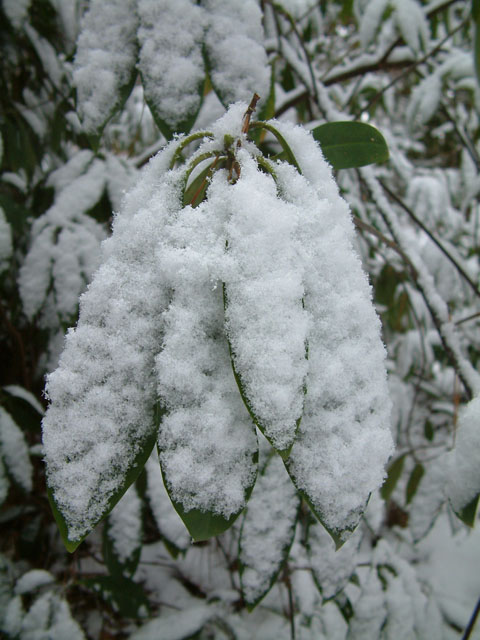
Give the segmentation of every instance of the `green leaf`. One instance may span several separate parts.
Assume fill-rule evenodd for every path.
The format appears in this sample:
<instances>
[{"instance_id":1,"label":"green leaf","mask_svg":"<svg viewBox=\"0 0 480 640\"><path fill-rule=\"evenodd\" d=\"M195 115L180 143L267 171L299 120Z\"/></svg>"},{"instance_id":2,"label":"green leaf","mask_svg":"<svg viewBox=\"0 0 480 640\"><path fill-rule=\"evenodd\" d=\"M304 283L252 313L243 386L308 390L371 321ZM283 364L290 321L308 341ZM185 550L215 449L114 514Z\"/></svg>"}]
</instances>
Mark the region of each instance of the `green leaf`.
<instances>
[{"instance_id":1,"label":"green leaf","mask_svg":"<svg viewBox=\"0 0 480 640\"><path fill-rule=\"evenodd\" d=\"M406 455L407 454L403 454L395 459L389 466L387 472L387 477L380 491L382 497L386 502L390 498L401 475L403 468Z\"/></svg>"},{"instance_id":2,"label":"green leaf","mask_svg":"<svg viewBox=\"0 0 480 640\"><path fill-rule=\"evenodd\" d=\"M433 441L435 432L433 424L428 420L425 423L424 428L424 432L425 438L429 441Z\"/></svg>"},{"instance_id":3,"label":"green leaf","mask_svg":"<svg viewBox=\"0 0 480 640\"><path fill-rule=\"evenodd\" d=\"M68 536L68 528L64 518L56 503L51 489L47 487L47 494L51 508L59 529L61 537L66 548L70 552L74 552L88 534L114 507L122 497L130 486L138 477L145 465L155 444L157 435L157 428L155 428L144 440L141 444L140 449L121 485L111 497L103 514L85 535L78 539L72 541ZM157 417L160 412L157 407L156 411Z\"/></svg>"},{"instance_id":4,"label":"green leaf","mask_svg":"<svg viewBox=\"0 0 480 640\"><path fill-rule=\"evenodd\" d=\"M413 498L417 490L421 480L425 472L424 466L420 463L417 463L414 468L411 474L407 484L406 491L406 503L409 504Z\"/></svg>"},{"instance_id":5,"label":"green leaf","mask_svg":"<svg viewBox=\"0 0 480 640\"><path fill-rule=\"evenodd\" d=\"M255 121L250 124L250 129L254 129L258 128L267 130L274 135L280 144L282 148L286 161L293 165L301 175L302 172L294 154L283 135L271 124L269 122L259 121Z\"/></svg>"},{"instance_id":6,"label":"green leaf","mask_svg":"<svg viewBox=\"0 0 480 640\"><path fill-rule=\"evenodd\" d=\"M211 177L215 171L224 167L225 167L225 159L219 159L218 155L217 158L198 174L192 181L185 190L183 198L183 206L191 205L192 207L196 207L204 200L206 192L210 182Z\"/></svg>"},{"instance_id":7,"label":"green leaf","mask_svg":"<svg viewBox=\"0 0 480 640\"><path fill-rule=\"evenodd\" d=\"M475 522L478 504L480 498L480 494L477 494L477 496L461 510L456 512L456 514L460 520L470 527L473 527Z\"/></svg>"},{"instance_id":8,"label":"green leaf","mask_svg":"<svg viewBox=\"0 0 480 640\"><path fill-rule=\"evenodd\" d=\"M82 580L81 583L95 592L99 593L104 600L118 610L122 616L129 618L137 618L149 612L149 601L141 585L128 578L121 576L98 576L98 577Z\"/></svg>"},{"instance_id":9,"label":"green leaf","mask_svg":"<svg viewBox=\"0 0 480 640\"><path fill-rule=\"evenodd\" d=\"M323 124L315 128L311 132L314 138L320 145L325 158L336 170L341 169L359 167L375 163L387 162L389 155L388 148L385 140L381 133L373 126L362 122L340 121Z\"/></svg>"}]
</instances>

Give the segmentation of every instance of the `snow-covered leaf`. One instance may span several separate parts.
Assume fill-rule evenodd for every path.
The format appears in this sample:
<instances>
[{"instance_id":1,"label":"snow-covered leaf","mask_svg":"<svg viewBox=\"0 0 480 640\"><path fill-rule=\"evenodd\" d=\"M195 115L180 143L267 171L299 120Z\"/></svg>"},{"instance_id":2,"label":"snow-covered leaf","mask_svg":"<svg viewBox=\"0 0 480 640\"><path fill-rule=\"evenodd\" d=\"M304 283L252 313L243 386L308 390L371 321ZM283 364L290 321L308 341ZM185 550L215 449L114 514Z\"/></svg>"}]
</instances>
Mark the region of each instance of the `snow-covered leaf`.
<instances>
[{"instance_id":1,"label":"snow-covered leaf","mask_svg":"<svg viewBox=\"0 0 480 640\"><path fill-rule=\"evenodd\" d=\"M478 464L478 451L480 447L480 431L478 427L480 412L480 397L476 395L463 409L459 418L456 437L455 448L446 456L447 474L446 491L454 509L461 519L471 526L473 526L477 506L480 495L480 468Z\"/></svg>"},{"instance_id":2,"label":"snow-covered leaf","mask_svg":"<svg viewBox=\"0 0 480 640\"><path fill-rule=\"evenodd\" d=\"M139 66L146 99L156 123L167 139L171 139L174 132L188 132L193 125L202 102L205 73L202 52L202 44L205 26L205 11L192 0L139 0L138 7L140 25L138 36L140 47Z\"/></svg>"},{"instance_id":3,"label":"snow-covered leaf","mask_svg":"<svg viewBox=\"0 0 480 640\"><path fill-rule=\"evenodd\" d=\"M100 254L100 243L106 236L104 228L86 213L90 209L99 201L105 188L105 167L101 161L95 160L89 165L85 173L68 183L68 175L74 175L87 158L83 153L80 158L72 160L72 165L52 178L52 184L59 186L60 190L53 205L33 223L31 245L20 271L19 278L19 288L26 315L31 318L43 310L43 323L47 326L57 328L61 322L70 323L77 310L79 296L85 289L99 262Z\"/></svg>"},{"instance_id":4,"label":"snow-covered leaf","mask_svg":"<svg viewBox=\"0 0 480 640\"><path fill-rule=\"evenodd\" d=\"M146 492L150 506L158 528L162 536L166 539L167 543L175 548L183 551L190 546L190 537L180 517L173 507L165 488L156 452L153 452L146 465L147 481Z\"/></svg>"},{"instance_id":5,"label":"snow-covered leaf","mask_svg":"<svg viewBox=\"0 0 480 640\"><path fill-rule=\"evenodd\" d=\"M276 166L276 171L284 197L302 208L302 222L298 231L309 269L305 273L305 308L311 317L308 339L308 372L306 384L305 408L298 435L286 464L292 479L339 545L345 536L343 532L355 528L367 502L370 492L382 484L385 464L392 450L389 422L390 411L384 363L385 353L381 342L379 322L371 302L369 286L351 242L353 230L346 203L340 198L329 168L312 138L303 130L284 124L276 123L279 129L287 139L305 175L300 175L289 165Z\"/></svg>"},{"instance_id":6,"label":"snow-covered leaf","mask_svg":"<svg viewBox=\"0 0 480 640\"><path fill-rule=\"evenodd\" d=\"M131 485L110 513L107 518L103 534L103 556L111 576L121 575L133 576L137 567L140 556L142 540L142 504L134 485Z\"/></svg>"},{"instance_id":7,"label":"snow-covered leaf","mask_svg":"<svg viewBox=\"0 0 480 640\"><path fill-rule=\"evenodd\" d=\"M240 3L235 0L203 0L202 3L208 15L208 24L205 42L205 51L210 78L215 91L222 102L226 106L239 100L249 102L255 92L265 99L268 95L270 75L263 39L262 15L256 0L244 0Z\"/></svg>"},{"instance_id":8,"label":"snow-covered leaf","mask_svg":"<svg viewBox=\"0 0 480 640\"><path fill-rule=\"evenodd\" d=\"M20 638L23 640L43 640L47 638L69 638L69 640L85 640L85 636L77 622L73 619L67 602L52 591L49 591L36 599L22 620L20 632Z\"/></svg>"},{"instance_id":9,"label":"snow-covered leaf","mask_svg":"<svg viewBox=\"0 0 480 640\"><path fill-rule=\"evenodd\" d=\"M184 611L172 612L157 618L151 620L141 627L130 636L130 640L173 640L185 640L197 634L202 628L208 620L216 614L216 607L202 604L195 607L191 607Z\"/></svg>"},{"instance_id":10,"label":"snow-covered leaf","mask_svg":"<svg viewBox=\"0 0 480 640\"><path fill-rule=\"evenodd\" d=\"M370 0L367 4L366 9L362 11L359 26L359 37L363 47L365 48L370 44L379 28L383 18L383 15L388 5L389 0Z\"/></svg>"},{"instance_id":11,"label":"snow-covered leaf","mask_svg":"<svg viewBox=\"0 0 480 640\"><path fill-rule=\"evenodd\" d=\"M361 534L358 529L341 548L337 550L333 541L330 536L320 524L316 523L309 526L307 547L314 580L324 599L329 599L333 597L345 587L355 570L357 562L358 549L361 539Z\"/></svg>"},{"instance_id":12,"label":"snow-covered leaf","mask_svg":"<svg viewBox=\"0 0 480 640\"><path fill-rule=\"evenodd\" d=\"M41 587L55 582L55 577L48 571L40 569L34 569L23 574L16 583L14 590L16 594L21 595L32 592Z\"/></svg>"},{"instance_id":13,"label":"snow-covered leaf","mask_svg":"<svg viewBox=\"0 0 480 640\"><path fill-rule=\"evenodd\" d=\"M255 488L249 501L242 523L239 544L240 575L243 595L249 609L251 611L268 592L274 583L283 565L286 561L293 539L300 501L296 491L291 482L279 456L273 454L257 479Z\"/></svg>"},{"instance_id":14,"label":"snow-covered leaf","mask_svg":"<svg viewBox=\"0 0 480 640\"><path fill-rule=\"evenodd\" d=\"M0 407L0 454L11 477L20 486L26 491L32 491L33 473L33 468L29 457L28 446L22 431L7 411L2 407Z\"/></svg>"},{"instance_id":15,"label":"snow-covered leaf","mask_svg":"<svg viewBox=\"0 0 480 640\"><path fill-rule=\"evenodd\" d=\"M429 41L429 26L427 20L420 4L415 0L390 0L393 6L396 24L403 38L407 44L415 53L419 53L422 49L425 50Z\"/></svg>"},{"instance_id":16,"label":"snow-covered leaf","mask_svg":"<svg viewBox=\"0 0 480 640\"><path fill-rule=\"evenodd\" d=\"M306 346L310 317L303 307L305 263L302 248L297 238L302 212L299 208L278 198L276 185L272 178L260 172L254 161L240 158L241 178L228 190L229 219L227 225L228 258L232 263L231 275L225 279L225 313L227 330L236 376L256 424L278 451L288 452L293 442L303 411L305 380L307 371Z\"/></svg>"},{"instance_id":17,"label":"snow-covered leaf","mask_svg":"<svg viewBox=\"0 0 480 640\"><path fill-rule=\"evenodd\" d=\"M160 348L163 324L162 313L168 303L168 290L160 284L155 251L165 220L179 209L179 173L173 173L158 186L156 175L165 171L171 158L168 149L150 165L142 183L126 197L122 214L115 219L112 237L103 244L104 261L80 303L80 318L77 329L69 331L59 368L47 378L47 391L50 404L43 422L44 440L48 483L58 511L62 514L64 540L75 547L91 529L117 502L142 469L153 447L158 424L155 419L156 385L152 374L155 356Z\"/></svg>"},{"instance_id":18,"label":"snow-covered leaf","mask_svg":"<svg viewBox=\"0 0 480 640\"><path fill-rule=\"evenodd\" d=\"M10 258L13 250L12 243L12 237L11 228L7 220L3 209L0 206L0 274L8 268Z\"/></svg>"},{"instance_id":19,"label":"snow-covered leaf","mask_svg":"<svg viewBox=\"0 0 480 640\"><path fill-rule=\"evenodd\" d=\"M136 0L111 0L107 3L100 0L92 0L89 9L83 18L77 45L77 51L75 59L74 80L77 91L77 107L85 131L92 136L99 136L107 122L117 110L122 107L132 89L136 74L137 46L136 38L137 28Z\"/></svg>"}]
</instances>

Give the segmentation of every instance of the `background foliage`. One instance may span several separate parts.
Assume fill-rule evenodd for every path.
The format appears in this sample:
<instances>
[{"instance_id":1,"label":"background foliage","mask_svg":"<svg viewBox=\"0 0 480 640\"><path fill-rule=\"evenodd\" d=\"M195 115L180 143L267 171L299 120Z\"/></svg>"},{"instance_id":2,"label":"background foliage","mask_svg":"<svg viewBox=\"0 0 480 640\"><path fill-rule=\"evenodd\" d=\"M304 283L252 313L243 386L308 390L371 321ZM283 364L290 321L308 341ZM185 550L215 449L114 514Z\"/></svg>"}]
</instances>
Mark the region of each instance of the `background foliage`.
<instances>
[{"instance_id":1,"label":"background foliage","mask_svg":"<svg viewBox=\"0 0 480 640\"><path fill-rule=\"evenodd\" d=\"M462 0L246 1L243 16L237 2L180 2L180 14L163 23L161 15L171 3L109 2L111 31L92 41L81 18L89 4L78 0L4 0L0 5L0 163L0 495L1 499L0 628L8 638L245 638L458 638L470 634L467 624L477 599L479 582L466 571L447 588L436 563L440 553L446 565L458 539L466 551L473 575L478 561L478 537L467 537L463 522L475 523L477 499L461 510L454 505L457 488L478 480L478 439L456 436L463 409L480 391L477 369L480 354L479 307L479 169L478 6ZM358 230L357 245L370 278L388 352L389 384L394 407L392 425L396 448L382 492L371 497L369 507L355 535L339 552L302 506L293 541L289 520L299 507L294 496L280 495L286 506L273 527L260 533L264 546L280 523L290 535L290 557L271 579L273 588L250 614L241 587L242 566L238 544L241 522L214 540L193 545L154 487L160 482L158 465L150 465L103 524L70 556L63 547L47 501L41 446L44 375L55 367L66 329L76 323L78 299L98 265L100 243L109 233L112 215L148 160L174 132L209 126L233 100L249 100L254 91L261 93L260 115L298 122L311 130L326 122L355 120L375 125L388 141L390 160L367 168L341 159L361 157L351 133L345 154L328 156L329 138L321 139ZM192 62L182 85L171 74L187 59ZM103 3L91 3L101 26ZM471 404L469 421L478 423L476 405ZM267 137L258 137L265 150L274 143ZM196 27L201 9L207 21ZM107 84L100 71L110 70Z\"/></svg>"}]
</instances>

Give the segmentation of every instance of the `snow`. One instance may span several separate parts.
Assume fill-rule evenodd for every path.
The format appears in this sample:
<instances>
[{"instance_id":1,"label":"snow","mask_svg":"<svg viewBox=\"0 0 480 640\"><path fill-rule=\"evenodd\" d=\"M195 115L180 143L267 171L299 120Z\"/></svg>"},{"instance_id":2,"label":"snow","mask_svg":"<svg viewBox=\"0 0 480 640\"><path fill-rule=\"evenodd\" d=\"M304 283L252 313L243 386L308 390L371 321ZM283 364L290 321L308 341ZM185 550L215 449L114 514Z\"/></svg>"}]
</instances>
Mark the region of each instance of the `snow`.
<instances>
[{"instance_id":1,"label":"snow","mask_svg":"<svg viewBox=\"0 0 480 640\"><path fill-rule=\"evenodd\" d=\"M227 252L231 265L225 281L226 301L226 326L235 365L254 415L267 436L277 450L285 450L292 445L303 410L305 377L307 373L306 344L309 327L309 315L303 307L305 261L301 244L297 238L302 211L292 203L279 200L273 178L257 171L256 163L245 154L239 154L241 177L233 187L229 186L220 194L212 187L209 193L211 202L224 207L229 214L226 230L228 248Z\"/></svg>"},{"instance_id":2,"label":"snow","mask_svg":"<svg viewBox=\"0 0 480 640\"><path fill-rule=\"evenodd\" d=\"M165 489L157 454L155 450L147 462L146 466L147 480L146 494L156 523L160 533L164 537L172 544L179 549L186 550L190 545L190 537L181 519L175 510Z\"/></svg>"},{"instance_id":3,"label":"snow","mask_svg":"<svg viewBox=\"0 0 480 640\"><path fill-rule=\"evenodd\" d=\"M79 297L99 264L101 242L106 236L104 228L85 213L97 203L105 189L105 165L99 160L94 160L90 163L91 153L80 152L66 165L52 174L51 183L57 190L54 204L33 223L31 233L31 245L19 273L19 289L26 315L31 318L43 308L46 324L52 323L49 317L52 313L68 323L75 314ZM58 327L58 318L52 324ZM85 173L79 174L85 167Z\"/></svg>"},{"instance_id":4,"label":"snow","mask_svg":"<svg viewBox=\"0 0 480 640\"><path fill-rule=\"evenodd\" d=\"M5 385L3 388L8 394L26 401L28 403L40 414L43 415L44 411L43 407L37 399L33 394L22 387L15 385Z\"/></svg>"},{"instance_id":5,"label":"snow","mask_svg":"<svg viewBox=\"0 0 480 640\"><path fill-rule=\"evenodd\" d=\"M293 538L299 505L299 498L279 456L275 455L267 462L266 467L257 479L255 487L248 504L242 525L239 547L239 559L241 563L241 574L242 592L247 603L254 603L267 592L286 558L287 552Z\"/></svg>"},{"instance_id":6,"label":"snow","mask_svg":"<svg viewBox=\"0 0 480 640\"><path fill-rule=\"evenodd\" d=\"M9 260L13 251L11 230L3 209L0 206L0 273L9 267Z\"/></svg>"},{"instance_id":7,"label":"snow","mask_svg":"<svg viewBox=\"0 0 480 640\"><path fill-rule=\"evenodd\" d=\"M139 0L138 9L140 24L138 35L140 47L139 68L144 86L146 99L154 114L164 121L175 131L178 125L194 115L200 107L205 73L202 52L202 42L205 26L205 11L190 0Z\"/></svg>"},{"instance_id":8,"label":"snow","mask_svg":"<svg viewBox=\"0 0 480 640\"><path fill-rule=\"evenodd\" d=\"M204 0L204 5L208 15L208 28L205 40L205 47L212 84L225 106L240 100L249 103L255 92L263 98L268 98L270 73L263 43L262 12L255 0L244 0L240 2L233 0Z\"/></svg>"},{"instance_id":9,"label":"snow","mask_svg":"<svg viewBox=\"0 0 480 640\"><path fill-rule=\"evenodd\" d=\"M109 118L113 109L121 103L121 92L130 82L135 69L137 54L136 36L137 32L136 0L111 0L107 3L100 0L91 0L88 12L83 16L74 64L74 81L77 91L77 108L86 133L96 134Z\"/></svg>"},{"instance_id":10,"label":"snow","mask_svg":"<svg viewBox=\"0 0 480 640\"><path fill-rule=\"evenodd\" d=\"M358 528L340 549L336 552L334 541L320 524L316 523L310 526L308 532L308 555L313 574L325 600L333 597L345 587L356 568L358 549L362 535Z\"/></svg>"},{"instance_id":11,"label":"snow","mask_svg":"<svg viewBox=\"0 0 480 640\"><path fill-rule=\"evenodd\" d=\"M33 468L30 460L27 443L21 430L3 407L0 407L0 454L12 478L26 491L32 491L32 484Z\"/></svg>"},{"instance_id":12,"label":"snow","mask_svg":"<svg viewBox=\"0 0 480 640\"><path fill-rule=\"evenodd\" d=\"M388 4L388 0L370 0L365 8L365 10L361 12L359 27L359 37L363 47L366 48L373 39L381 23L383 14Z\"/></svg>"},{"instance_id":13,"label":"snow","mask_svg":"<svg viewBox=\"0 0 480 640\"><path fill-rule=\"evenodd\" d=\"M104 512L112 495L118 490L142 443L153 431L153 410L156 398L156 387L152 372L155 356L161 345L162 312L167 305L168 293L162 283L155 259L155 250L165 219L179 208L178 192L179 174L174 172L158 185L156 170L161 162L151 162L142 182L131 193L135 201L126 200L123 216L116 217L111 238L103 244L103 263L80 302L80 318L77 329L69 331L59 367L47 380L47 394L51 402L43 423L48 482L52 488L55 498L67 521L70 539L77 540L94 525ZM161 159L169 160L168 150Z\"/></svg>"},{"instance_id":14,"label":"snow","mask_svg":"<svg viewBox=\"0 0 480 640\"><path fill-rule=\"evenodd\" d=\"M255 431L232 372L232 356L249 404L275 446L283 450L292 444L304 403L305 411L287 465L297 487L304 491L328 527L340 531L355 526L371 492L381 485L392 446L389 424L390 409L379 323L371 302L370 288L352 244L353 229L347 205L340 197L330 169L310 135L299 127L274 122L289 142L305 174L282 162L275 166L278 183L258 169L254 157L257 149L240 133L246 104L237 103L212 127L213 137L203 142L192 159L224 147L226 134L240 137L242 148L236 150L241 174L232 186L223 170L215 173L208 187L206 199L197 208L179 206L185 168L166 171L177 141L171 144L153 160L137 185L126 195L121 212L116 216L112 236L103 245L103 263L81 301L78 328L69 332L58 370L48 377L47 393L51 403L43 422L48 481L68 524L70 540L80 539L102 515L147 436L153 434L152 413L157 398L164 412L158 435L159 457L169 496L187 512L194 509L230 517L245 506L246 491L255 483L257 442ZM225 312L222 282L228 297Z\"/></svg>"},{"instance_id":15,"label":"snow","mask_svg":"<svg viewBox=\"0 0 480 640\"><path fill-rule=\"evenodd\" d=\"M421 49L425 49L429 41L429 26L427 20L421 7L415 0L394 0L393 5L395 16L395 21L400 32L403 38L411 49L416 53L420 53Z\"/></svg>"},{"instance_id":16,"label":"snow","mask_svg":"<svg viewBox=\"0 0 480 640\"><path fill-rule=\"evenodd\" d=\"M15 28L19 29L22 25L27 17L32 0L3 0L2 4L2 8L6 16Z\"/></svg>"},{"instance_id":17,"label":"snow","mask_svg":"<svg viewBox=\"0 0 480 640\"><path fill-rule=\"evenodd\" d=\"M69 640L85 640L85 636L78 624L72 617L67 602L51 591L37 598L24 617L21 624L20 637L24 640L43 640L47 638L69 638Z\"/></svg>"},{"instance_id":18,"label":"snow","mask_svg":"<svg viewBox=\"0 0 480 640\"><path fill-rule=\"evenodd\" d=\"M480 430L478 426L480 414L480 396L476 396L462 409L459 416L456 435L455 448L447 457L447 493L455 510L459 511L480 494L480 468L478 464L478 453L480 446Z\"/></svg>"},{"instance_id":19,"label":"snow","mask_svg":"<svg viewBox=\"0 0 480 640\"><path fill-rule=\"evenodd\" d=\"M55 578L50 572L40 569L35 569L29 571L21 576L15 585L15 594L22 595L31 592L45 585L50 584L55 582Z\"/></svg>"},{"instance_id":20,"label":"snow","mask_svg":"<svg viewBox=\"0 0 480 640\"><path fill-rule=\"evenodd\" d=\"M353 229L347 205L340 197L328 167L315 143L306 132L291 125L277 123L279 130L287 139L305 175L301 177L288 165L276 167L281 187L288 198L301 208L303 221L299 231L299 237L305 252L305 262L310 266L305 275L305 307L312 317L308 343L308 367L304 415L288 463L288 468L298 487L306 493L328 527L339 530L355 526L371 491L383 484L384 467L393 449L390 431L390 405L385 372L385 353L380 337L380 325L371 301L371 291L352 244Z\"/></svg>"},{"instance_id":21,"label":"snow","mask_svg":"<svg viewBox=\"0 0 480 640\"><path fill-rule=\"evenodd\" d=\"M182 640L196 634L215 613L215 607L202 604L177 613L169 613L164 615L160 618L154 618L138 630L132 633L129 640L157 640L161 638L163 640Z\"/></svg>"},{"instance_id":22,"label":"snow","mask_svg":"<svg viewBox=\"0 0 480 640\"><path fill-rule=\"evenodd\" d=\"M132 484L109 515L108 522L108 536L112 539L114 551L122 564L131 559L136 550L141 546L142 538L142 504L134 486Z\"/></svg>"}]
</instances>

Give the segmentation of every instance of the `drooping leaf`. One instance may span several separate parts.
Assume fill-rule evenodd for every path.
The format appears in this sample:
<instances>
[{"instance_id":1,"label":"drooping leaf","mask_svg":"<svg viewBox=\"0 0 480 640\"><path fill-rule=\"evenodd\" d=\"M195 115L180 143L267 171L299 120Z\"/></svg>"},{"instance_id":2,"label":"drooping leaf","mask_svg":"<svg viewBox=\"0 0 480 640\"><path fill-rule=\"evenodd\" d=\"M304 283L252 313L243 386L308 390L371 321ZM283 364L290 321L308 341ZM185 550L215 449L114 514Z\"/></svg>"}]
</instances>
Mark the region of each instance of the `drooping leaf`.
<instances>
[{"instance_id":1,"label":"drooping leaf","mask_svg":"<svg viewBox=\"0 0 480 640\"><path fill-rule=\"evenodd\" d=\"M361 534L358 529L354 533L340 549L336 549L335 545L327 531L318 523L312 523L308 528L307 550L313 577L316 585L325 600L332 598L342 590L350 580L356 568L358 548L361 540Z\"/></svg>"},{"instance_id":2,"label":"drooping leaf","mask_svg":"<svg viewBox=\"0 0 480 640\"><path fill-rule=\"evenodd\" d=\"M270 72L263 40L262 13L255 0L244 0L240 2L233 0L202 0L208 17L204 45L204 54L206 65L211 82L216 94L225 107L240 100L248 103L255 92L265 98L268 94Z\"/></svg>"},{"instance_id":3,"label":"drooping leaf","mask_svg":"<svg viewBox=\"0 0 480 640\"><path fill-rule=\"evenodd\" d=\"M295 532L295 528L301 501L286 472L279 456L272 454L257 479L255 488L247 506L242 522L239 545L240 576L243 596L247 604L247 608L252 611L268 592L275 582L288 556Z\"/></svg>"},{"instance_id":4,"label":"drooping leaf","mask_svg":"<svg viewBox=\"0 0 480 640\"><path fill-rule=\"evenodd\" d=\"M75 551L76 549L95 526L111 511L123 496L129 487L137 479L153 449L156 439L156 430L145 439L139 448L139 452L126 475L123 483L120 487L110 498L100 517L90 525L88 531L80 537L73 540L69 539L68 528L65 519L55 500L51 487L47 487L47 493L50 505L64 544L69 553Z\"/></svg>"},{"instance_id":5,"label":"drooping leaf","mask_svg":"<svg viewBox=\"0 0 480 640\"><path fill-rule=\"evenodd\" d=\"M225 166L225 160L217 158L203 169L200 172L189 184L184 193L183 202L184 206L191 204L192 208L198 206L203 201L212 175L215 170L219 170Z\"/></svg>"},{"instance_id":6,"label":"drooping leaf","mask_svg":"<svg viewBox=\"0 0 480 640\"><path fill-rule=\"evenodd\" d=\"M388 147L382 134L374 126L360 122L344 121L327 123L314 128L311 132L315 140L319 143L325 158L335 170L365 166L369 164L386 162L389 156Z\"/></svg>"},{"instance_id":7,"label":"drooping leaf","mask_svg":"<svg viewBox=\"0 0 480 640\"><path fill-rule=\"evenodd\" d=\"M389 466L387 470L387 477L380 491L381 495L384 500L388 500L393 492L400 477L402 472L406 456L406 454L402 454L402 455L395 459Z\"/></svg>"},{"instance_id":8,"label":"drooping leaf","mask_svg":"<svg viewBox=\"0 0 480 640\"><path fill-rule=\"evenodd\" d=\"M146 472L146 496L158 529L169 551L176 555L180 552L184 552L190 545L191 541L187 531L182 520L173 506L164 485L163 479L156 450L148 460L145 468Z\"/></svg>"},{"instance_id":9,"label":"drooping leaf","mask_svg":"<svg viewBox=\"0 0 480 640\"><path fill-rule=\"evenodd\" d=\"M193 126L202 103L205 77L204 64L202 53L202 42L204 31L205 12L203 8L191 0L163 0L155 3L140 2L138 6L140 25L138 36L140 45L139 66L146 101L157 125L167 140L172 140L174 133L188 133Z\"/></svg>"},{"instance_id":10,"label":"drooping leaf","mask_svg":"<svg viewBox=\"0 0 480 640\"><path fill-rule=\"evenodd\" d=\"M458 511L456 513L460 520L470 527L473 527L475 522L477 510L480 498L480 494L478 494L465 507Z\"/></svg>"},{"instance_id":11,"label":"drooping leaf","mask_svg":"<svg viewBox=\"0 0 480 640\"><path fill-rule=\"evenodd\" d=\"M94 591L99 593L100 596L123 616L127 618L136 618L146 615L150 608L149 601L145 592L141 585L124 576L100 576L92 578L88 578L82 581L83 584Z\"/></svg>"},{"instance_id":12,"label":"drooping leaf","mask_svg":"<svg viewBox=\"0 0 480 640\"><path fill-rule=\"evenodd\" d=\"M161 344L163 312L168 305L170 289L159 279L157 261L153 258L166 221L182 207L178 199L171 197L172 190L179 195L183 177L180 169L169 173L169 184L158 180L159 167L166 172L175 146L173 145L151 163L144 177L144 206L139 208L139 197L125 200L121 213L116 217L112 235L104 245L105 259L82 299L79 322L76 329L69 332L59 366L48 378L47 390L50 403L43 421L43 438L47 468L47 479L63 522L63 537L70 549L76 546L88 533L115 505L142 470L155 442L158 426L157 388L153 374L155 359ZM155 201L151 202L150 193L155 193Z\"/></svg>"},{"instance_id":13,"label":"drooping leaf","mask_svg":"<svg viewBox=\"0 0 480 640\"><path fill-rule=\"evenodd\" d=\"M142 505L134 484L132 484L108 516L103 531L103 537L102 554L110 575L132 577L136 570L140 557L142 542Z\"/></svg>"},{"instance_id":14,"label":"drooping leaf","mask_svg":"<svg viewBox=\"0 0 480 640\"><path fill-rule=\"evenodd\" d=\"M297 169L300 174L302 173L301 169L294 154L285 138L280 132L276 126L269 122L255 121L250 124L251 129L255 129L257 128L266 130L273 134L282 147L282 151L285 156L280 159L284 159Z\"/></svg>"},{"instance_id":15,"label":"drooping leaf","mask_svg":"<svg viewBox=\"0 0 480 640\"><path fill-rule=\"evenodd\" d=\"M169 266L165 268L167 284L173 292L169 306L164 315L163 348L155 360L159 394L165 410L158 438L159 458L165 485L172 502L194 539L205 539L228 528L243 509L255 482L258 454L258 444L255 430L239 396L231 371L227 342L223 336L222 293L220 286L212 289L211 270L224 252L224 239L220 241L210 223L213 209L209 198L212 184L225 178L216 172L209 190L209 197L196 208L185 207L165 230L164 243L157 251L158 261ZM181 243L170 239L183 238ZM188 250L182 248L185 241Z\"/></svg>"},{"instance_id":16,"label":"drooping leaf","mask_svg":"<svg viewBox=\"0 0 480 640\"><path fill-rule=\"evenodd\" d=\"M416 493L423 476L425 472L425 468L421 463L417 463L414 468L411 474L407 484L406 491L406 503L409 504L413 498Z\"/></svg>"},{"instance_id":17,"label":"drooping leaf","mask_svg":"<svg viewBox=\"0 0 480 640\"><path fill-rule=\"evenodd\" d=\"M277 185L270 175L259 172L257 164L243 158L240 163L241 175L226 195L229 218L226 228L227 242L226 253L233 266L224 283L224 306L227 335L233 372L242 398L254 422L282 457L287 458L302 418L308 362L306 356L306 347L308 328L308 315L303 306L303 281L304 267L296 234L303 210L278 196Z\"/></svg>"},{"instance_id":18,"label":"drooping leaf","mask_svg":"<svg viewBox=\"0 0 480 640\"><path fill-rule=\"evenodd\" d=\"M115 112L122 107L133 88L137 74L136 65L138 50L136 36L138 22L134 0L113 0L107 3L97 0L93 0L82 21L75 60L74 81L76 88L77 108L85 130L96 148L105 125Z\"/></svg>"}]
</instances>

